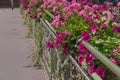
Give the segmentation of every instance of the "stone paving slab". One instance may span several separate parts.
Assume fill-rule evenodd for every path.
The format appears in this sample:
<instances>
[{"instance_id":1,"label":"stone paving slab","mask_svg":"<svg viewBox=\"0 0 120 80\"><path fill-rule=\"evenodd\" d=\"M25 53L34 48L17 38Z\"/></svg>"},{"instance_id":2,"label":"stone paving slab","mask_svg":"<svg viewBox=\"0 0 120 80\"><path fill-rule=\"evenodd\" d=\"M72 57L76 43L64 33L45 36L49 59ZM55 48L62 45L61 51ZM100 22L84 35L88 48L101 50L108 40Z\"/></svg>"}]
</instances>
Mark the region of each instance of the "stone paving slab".
<instances>
[{"instance_id":1,"label":"stone paving slab","mask_svg":"<svg viewBox=\"0 0 120 80\"><path fill-rule=\"evenodd\" d=\"M26 39L27 28L24 26L23 25L23 18L22 20L19 11L19 9L14 9L13 11L10 9L6 9L0 8L0 80L45 80L42 69L38 69L31 67L32 63L32 59L27 56L29 56L33 53L33 49L31 40L30 39Z\"/></svg>"}]
</instances>

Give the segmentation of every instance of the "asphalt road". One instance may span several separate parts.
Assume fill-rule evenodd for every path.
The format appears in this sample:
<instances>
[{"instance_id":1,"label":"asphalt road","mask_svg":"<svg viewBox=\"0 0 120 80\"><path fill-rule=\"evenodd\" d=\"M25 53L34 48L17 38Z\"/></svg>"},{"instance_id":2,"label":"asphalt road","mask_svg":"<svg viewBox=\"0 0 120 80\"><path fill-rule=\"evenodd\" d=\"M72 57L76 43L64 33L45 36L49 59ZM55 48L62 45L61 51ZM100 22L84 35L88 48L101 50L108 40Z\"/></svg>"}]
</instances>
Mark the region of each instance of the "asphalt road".
<instances>
[{"instance_id":1,"label":"asphalt road","mask_svg":"<svg viewBox=\"0 0 120 80\"><path fill-rule=\"evenodd\" d=\"M24 26L23 25L23 21L20 15L19 10L20 9L14 9L13 11L10 9L4 9L0 8L0 80L46 80L44 79L43 70L41 69L37 69L33 67L32 66L32 59L28 57L33 53L33 50L32 43L30 39L26 39L27 28Z\"/></svg>"}]
</instances>

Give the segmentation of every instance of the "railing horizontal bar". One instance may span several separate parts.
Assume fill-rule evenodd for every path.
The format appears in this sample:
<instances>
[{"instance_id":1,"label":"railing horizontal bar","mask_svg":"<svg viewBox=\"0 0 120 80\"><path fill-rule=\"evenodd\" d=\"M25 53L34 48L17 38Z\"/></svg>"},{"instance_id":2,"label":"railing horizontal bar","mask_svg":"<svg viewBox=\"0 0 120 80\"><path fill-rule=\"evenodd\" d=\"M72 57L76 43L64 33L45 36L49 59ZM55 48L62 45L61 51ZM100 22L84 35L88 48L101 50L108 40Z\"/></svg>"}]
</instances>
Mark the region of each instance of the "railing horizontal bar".
<instances>
[{"instance_id":1,"label":"railing horizontal bar","mask_svg":"<svg viewBox=\"0 0 120 80\"><path fill-rule=\"evenodd\" d=\"M89 42L82 41L82 43L91 53L92 51L92 55L93 53L96 57L98 59L112 71L119 77L120 77L120 67L119 67L111 61L100 52L88 43Z\"/></svg>"},{"instance_id":2,"label":"railing horizontal bar","mask_svg":"<svg viewBox=\"0 0 120 80\"><path fill-rule=\"evenodd\" d=\"M45 22L41 19L40 19L43 24L49 31L53 36L55 40L56 36L53 32L52 33L50 29Z\"/></svg>"},{"instance_id":3,"label":"railing horizontal bar","mask_svg":"<svg viewBox=\"0 0 120 80\"><path fill-rule=\"evenodd\" d=\"M75 66L79 69L80 73L84 76L86 80L92 80L92 79L88 77L88 76L82 69L81 67L80 69L80 67L75 60L71 55L68 55L69 58Z\"/></svg>"},{"instance_id":4,"label":"railing horizontal bar","mask_svg":"<svg viewBox=\"0 0 120 80\"><path fill-rule=\"evenodd\" d=\"M44 9L43 10L44 12L52 18L56 17L53 15L48 11Z\"/></svg>"},{"instance_id":5,"label":"railing horizontal bar","mask_svg":"<svg viewBox=\"0 0 120 80\"><path fill-rule=\"evenodd\" d=\"M96 72L92 73L91 75L94 80L103 80L99 75L98 76Z\"/></svg>"},{"instance_id":6,"label":"railing horizontal bar","mask_svg":"<svg viewBox=\"0 0 120 80\"><path fill-rule=\"evenodd\" d=\"M46 19L45 21L46 23L51 30L52 32L53 30L54 35L58 36L57 35L56 32L51 25Z\"/></svg>"}]
</instances>

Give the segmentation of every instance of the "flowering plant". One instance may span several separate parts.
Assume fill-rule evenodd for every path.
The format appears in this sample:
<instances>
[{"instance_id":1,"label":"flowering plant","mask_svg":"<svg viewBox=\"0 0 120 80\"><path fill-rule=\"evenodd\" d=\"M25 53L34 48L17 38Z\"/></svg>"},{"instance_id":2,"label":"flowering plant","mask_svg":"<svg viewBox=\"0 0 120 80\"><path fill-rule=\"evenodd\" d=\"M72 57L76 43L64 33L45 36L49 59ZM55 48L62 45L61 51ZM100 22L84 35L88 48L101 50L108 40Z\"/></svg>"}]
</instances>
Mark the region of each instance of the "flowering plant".
<instances>
[{"instance_id":1,"label":"flowering plant","mask_svg":"<svg viewBox=\"0 0 120 80\"><path fill-rule=\"evenodd\" d=\"M90 67L88 69L88 73L93 74L91 73L95 72L100 76L106 80L117 80L116 76L115 76L114 72L110 73L112 72L107 68L86 48L85 47L82 43L76 42L80 39L79 38L90 43L97 49L101 52L107 57L114 63L120 66L120 23L120 3L119 1L116 7L111 6L113 5L112 3L108 3L105 5L101 5L93 4L89 2L86 1L88 0L82 0L78 1L74 0L69 1L65 0L30 0L28 4L27 2L24 6L24 2L25 1L21 0L23 7L27 8L28 13L25 15L27 16L34 19L39 20L41 16L41 18L46 19L51 22L51 24L55 30L56 30L58 35L56 39L52 42L51 41L46 44L46 48L57 48L62 47L64 55L71 54L74 56L77 56L77 58L75 57L78 61L78 62L81 66L85 61ZM51 18L44 13L44 9L48 10L50 12L55 15L54 19ZM75 46L76 44L77 46L77 47ZM117 13L116 11L117 9Z\"/></svg>"}]
</instances>

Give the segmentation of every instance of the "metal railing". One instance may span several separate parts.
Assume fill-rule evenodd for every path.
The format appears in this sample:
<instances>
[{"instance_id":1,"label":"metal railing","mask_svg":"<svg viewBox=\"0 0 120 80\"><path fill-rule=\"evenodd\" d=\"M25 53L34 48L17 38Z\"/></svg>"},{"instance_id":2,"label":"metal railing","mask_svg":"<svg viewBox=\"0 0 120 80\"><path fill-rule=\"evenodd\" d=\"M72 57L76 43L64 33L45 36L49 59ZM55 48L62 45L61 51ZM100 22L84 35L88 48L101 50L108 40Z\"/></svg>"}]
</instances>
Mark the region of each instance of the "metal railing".
<instances>
[{"instance_id":1,"label":"metal railing","mask_svg":"<svg viewBox=\"0 0 120 80\"><path fill-rule=\"evenodd\" d=\"M40 48L41 46L40 53L42 53L43 59L44 64L47 72L48 72L49 80L75 80L79 79L86 80L103 80L102 78L95 73L89 74L87 71L88 66L84 65L79 65L76 60L77 58L70 55L66 56L62 53L61 48L57 49L56 48L54 49L47 49L46 47L46 43L49 41L53 41L56 37L57 36L56 31L55 31L47 20L43 20L41 18L39 23L38 21L36 24L35 20L32 20L33 26L33 36L36 35L36 31L37 32L40 34L33 38L37 41L35 42L40 42L38 43L37 43ZM100 52L97 50L91 45L87 42L86 42L81 39L77 41L81 42L90 52L91 52L95 55L98 60L99 60L107 67L119 77L120 77L120 67L119 67L112 62ZM44 10L46 14L50 16L52 18L54 18L54 15L53 15L46 10ZM40 35L40 39L39 37Z\"/></svg>"},{"instance_id":2,"label":"metal railing","mask_svg":"<svg viewBox=\"0 0 120 80\"><path fill-rule=\"evenodd\" d=\"M84 46L91 52L95 55L96 58L97 56L97 60L98 59L105 65L113 72L119 77L120 77L120 67L119 67L111 61L100 52L87 42L83 41L81 41ZM54 18L54 14L53 16L49 11L45 10L44 10L46 14L50 16L52 18ZM84 76L86 77L85 74ZM53 32L54 32L54 31L53 30ZM73 60L73 62L74 62L74 61Z\"/></svg>"}]
</instances>

